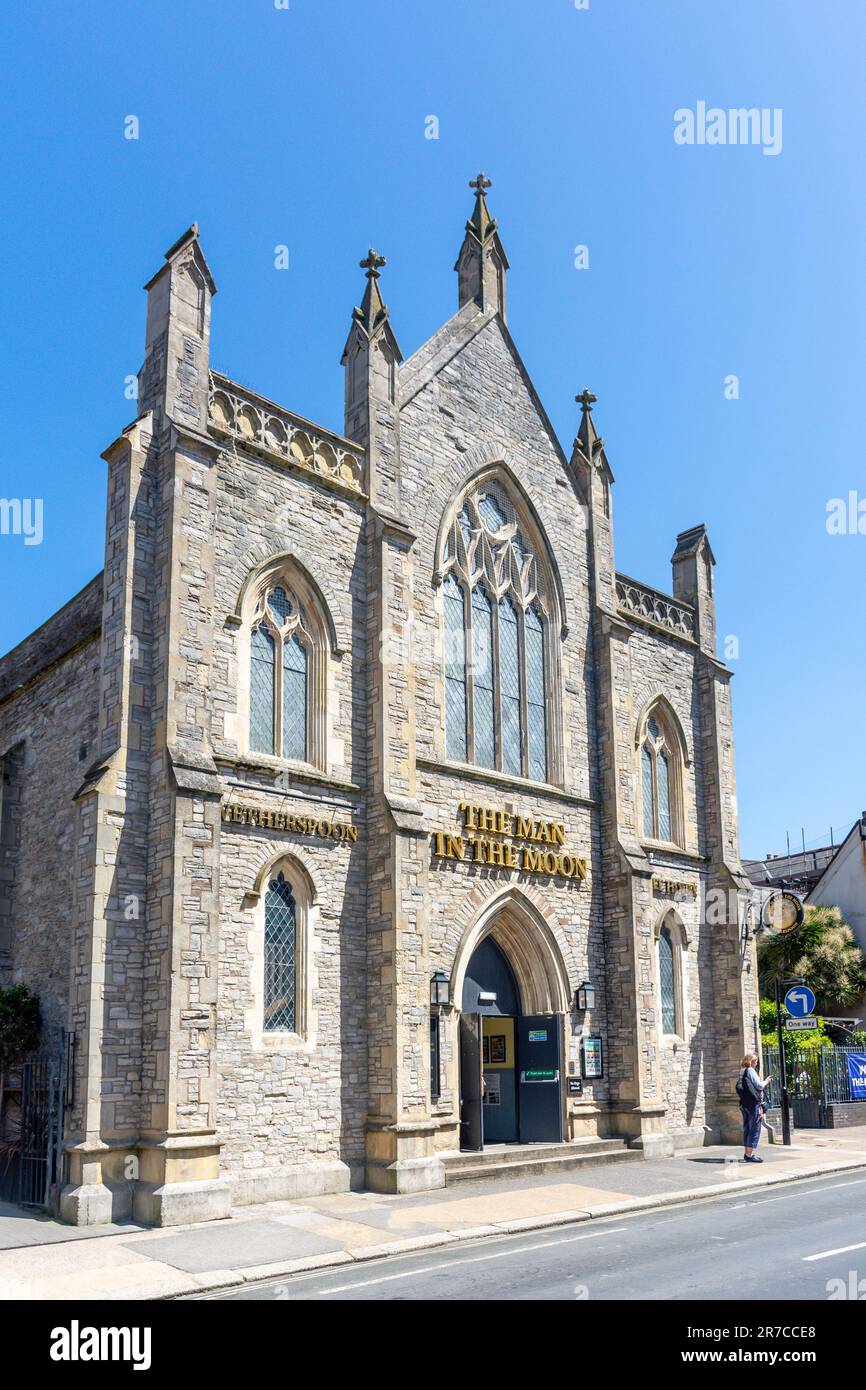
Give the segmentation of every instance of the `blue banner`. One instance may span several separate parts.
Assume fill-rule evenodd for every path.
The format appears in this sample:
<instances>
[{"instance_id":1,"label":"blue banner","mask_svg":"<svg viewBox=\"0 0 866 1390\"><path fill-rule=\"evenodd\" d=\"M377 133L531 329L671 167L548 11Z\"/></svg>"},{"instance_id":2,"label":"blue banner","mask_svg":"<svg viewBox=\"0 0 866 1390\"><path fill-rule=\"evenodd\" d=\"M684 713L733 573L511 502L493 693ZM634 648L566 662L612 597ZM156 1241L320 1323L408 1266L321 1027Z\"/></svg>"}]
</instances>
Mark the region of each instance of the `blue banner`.
<instances>
[{"instance_id":1,"label":"blue banner","mask_svg":"<svg viewBox=\"0 0 866 1390\"><path fill-rule=\"evenodd\" d=\"M866 1100L866 1053L847 1053L847 1064L851 1095L851 1100Z\"/></svg>"}]
</instances>

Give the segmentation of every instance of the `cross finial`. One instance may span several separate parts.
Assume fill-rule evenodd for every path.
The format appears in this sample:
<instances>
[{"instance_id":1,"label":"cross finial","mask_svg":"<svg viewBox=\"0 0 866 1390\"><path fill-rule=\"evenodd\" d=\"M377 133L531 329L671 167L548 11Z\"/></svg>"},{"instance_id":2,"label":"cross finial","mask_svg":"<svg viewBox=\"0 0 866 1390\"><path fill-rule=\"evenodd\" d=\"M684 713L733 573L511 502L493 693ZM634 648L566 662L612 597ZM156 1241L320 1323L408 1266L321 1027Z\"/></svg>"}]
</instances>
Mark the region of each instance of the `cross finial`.
<instances>
[{"instance_id":1,"label":"cross finial","mask_svg":"<svg viewBox=\"0 0 866 1390\"><path fill-rule=\"evenodd\" d=\"M367 256L359 263L361 269L365 269L367 279L378 279L380 268L386 265L386 258L380 255L375 249L371 247L368 252Z\"/></svg>"},{"instance_id":2,"label":"cross finial","mask_svg":"<svg viewBox=\"0 0 866 1390\"><path fill-rule=\"evenodd\" d=\"M581 410L584 415L591 413L592 406L597 400L597 396L585 388L583 392L575 397L577 403L581 404Z\"/></svg>"},{"instance_id":3,"label":"cross finial","mask_svg":"<svg viewBox=\"0 0 866 1390\"><path fill-rule=\"evenodd\" d=\"M469 187L477 192L475 193L480 196L485 196L486 192L492 185L492 181L487 179L483 171L480 171L475 179L469 181Z\"/></svg>"}]
</instances>

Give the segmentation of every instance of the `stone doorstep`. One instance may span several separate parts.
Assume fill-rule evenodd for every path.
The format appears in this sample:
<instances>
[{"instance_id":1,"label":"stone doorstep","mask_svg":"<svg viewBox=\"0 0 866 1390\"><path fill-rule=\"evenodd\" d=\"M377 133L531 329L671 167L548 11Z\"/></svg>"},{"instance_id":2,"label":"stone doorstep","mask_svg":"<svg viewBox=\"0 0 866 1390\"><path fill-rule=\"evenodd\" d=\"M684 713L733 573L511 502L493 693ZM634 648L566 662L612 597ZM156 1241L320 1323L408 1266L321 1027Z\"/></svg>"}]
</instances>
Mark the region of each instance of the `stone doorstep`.
<instances>
[{"instance_id":1,"label":"stone doorstep","mask_svg":"<svg viewBox=\"0 0 866 1390\"><path fill-rule=\"evenodd\" d=\"M441 1155L446 1177L446 1188L456 1183L482 1180L491 1181L567 1171L586 1165L606 1165L612 1162L645 1160L642 1152L627 1148L624 1140L616 1138L600 1139L581 1139L564 1144L508 1145L473 1153Z\"/></svg>"},{"instance_id":2,"label":"stone doorstep","mask_svg":"<svg viewBox=\"0 0 866 1390\"><path fill-rule=\"evenodd\" d=\"M861 1157L814 1166L804 1170L781 1173L756 1173L751 1177L697 1189L689 1189L589 1206L571 1211L558 1212L419 1237L412 1237L355 1251L283 1262L240 1271L211 1271L192 1276L199 1287L199 1292L151 1296L169 1301L205 1297L207 1293L229 1288L239 1289L249 1283L337 1266L361 1263L398 1254L405 1254L433 1247L464 1243L494 1235L520 1234L620 1215L631 1215L661 1207L684 1205L733 1193L742 1196L759 1189L859 1169L866 1169L866 1157Z\"/></svg>"}]
</instances>

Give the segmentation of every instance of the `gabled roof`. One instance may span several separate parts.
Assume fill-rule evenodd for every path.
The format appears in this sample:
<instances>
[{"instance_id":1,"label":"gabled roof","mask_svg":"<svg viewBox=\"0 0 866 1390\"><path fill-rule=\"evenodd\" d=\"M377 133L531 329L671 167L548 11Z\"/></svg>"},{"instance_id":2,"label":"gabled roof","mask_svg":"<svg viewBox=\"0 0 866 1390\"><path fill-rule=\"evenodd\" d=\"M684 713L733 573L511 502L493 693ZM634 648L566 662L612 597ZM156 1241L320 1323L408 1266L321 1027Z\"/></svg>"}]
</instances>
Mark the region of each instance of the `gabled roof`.
<instances>
[{"instance_id":1,"label":"gabled roof","mask_svg":"<svg viewBox=\"0 0 866 1390\"><path fill-rule=\"evenodd\" d=\"M507 326L497 310L481 310L473 301L463 306L425 343L403 363L399 373L399 405L402 410L484 329L495 320L530 396L564 468L568 469L568 461L561 444Z\"/></svg>"}]
</instances>

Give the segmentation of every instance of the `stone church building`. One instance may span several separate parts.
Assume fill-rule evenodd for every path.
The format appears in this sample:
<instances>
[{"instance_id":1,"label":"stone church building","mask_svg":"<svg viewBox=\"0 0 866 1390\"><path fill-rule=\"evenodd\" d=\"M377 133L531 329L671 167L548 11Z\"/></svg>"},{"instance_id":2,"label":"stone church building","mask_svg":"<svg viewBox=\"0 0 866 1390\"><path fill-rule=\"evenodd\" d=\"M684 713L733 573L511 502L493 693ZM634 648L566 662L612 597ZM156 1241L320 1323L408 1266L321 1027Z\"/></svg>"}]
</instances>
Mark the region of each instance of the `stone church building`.
<instances>
[{"instance_id":1,"label":"stone church building","mask_svg":"<svg viewBox=\"0 0 866 1390\"><path fill-rule=\"evenodd\" d=\"M108 448L105 570L0 663L0 983L23 981L40 994L45 1026L74 1034L74 1083L64 1122L61 1212L76 1223L126 1216L162 1225L221 1216L236 1204L364 1186L387 1194L441 1187L453 1167L499 1145L509 1161L551 1142L573 1156L634 1148L653 1154L740 1134L734 1083L741 1052L757 1040L754 950L736 905L748 890L739 861L729 670L716 657L714 556L703 525L676 536L669 595L616 571L613 477L586 390L572 450L560 445L506 324L507 257L481 175L458 257L456 313L405 361L382 291L383 258L371 251L344 347L345 415L340 432L312 422L211 370L210 338L214 280L193 225L147 285L147 325L136 418Z\"/></svg>"}]
</instances>

